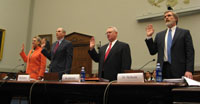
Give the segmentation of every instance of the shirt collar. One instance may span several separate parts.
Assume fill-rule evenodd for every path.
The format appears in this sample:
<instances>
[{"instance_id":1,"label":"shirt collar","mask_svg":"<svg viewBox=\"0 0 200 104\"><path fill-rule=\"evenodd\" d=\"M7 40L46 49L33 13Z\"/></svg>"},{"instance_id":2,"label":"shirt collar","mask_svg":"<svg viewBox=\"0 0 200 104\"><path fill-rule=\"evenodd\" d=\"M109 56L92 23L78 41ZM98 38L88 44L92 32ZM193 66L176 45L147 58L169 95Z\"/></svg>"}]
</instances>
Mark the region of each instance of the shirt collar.
<instances>
[{"instance_id":1,"label":"shirt collar","mask_svg":"<svg viewBox=\"0 0 200 104\"><path fill-rule=\"evenodd\" d=\"M175 31L175 30L177 26L174 26L171 28L168 28L168 32L169 30L170 29L173 31Z\"/></svg>"},{"instance_id":2,"label":"shirt collar","mask_svg":"<svg viewBox=\"0 0 200 104\"><path fill-rule=\"evenodd\" d=\"M109 43L112 43L113 46L116 42L117 40L117 39L112 42Z\"/></svg>"},{"instance_id":3,"label":"shirt collar","mask_svg":"<svg viewBox=\"0 0 200 104\"><path fill-rule=\"evenodd\" d=\"M59 46L61 43L64 39L64 38L61 39L56 41L59 42Z\"/></svg>"}]
</instances>

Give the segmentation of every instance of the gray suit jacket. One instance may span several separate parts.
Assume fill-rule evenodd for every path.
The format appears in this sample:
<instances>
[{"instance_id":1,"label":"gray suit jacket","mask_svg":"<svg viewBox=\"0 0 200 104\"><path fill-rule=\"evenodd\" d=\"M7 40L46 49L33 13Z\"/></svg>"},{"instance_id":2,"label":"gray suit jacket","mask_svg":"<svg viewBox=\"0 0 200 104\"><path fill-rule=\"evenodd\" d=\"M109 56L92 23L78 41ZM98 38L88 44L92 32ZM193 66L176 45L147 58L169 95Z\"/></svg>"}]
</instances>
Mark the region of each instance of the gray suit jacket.
<instances>
[{"instance_id":1,"label":"gray suit jacket","mask_svg":"<svg viewBox=\"0 0 200 104\"><path fill-rule=\"evenodd\" d=\"M177 27L175 33L174 37L172 41L171 56L171 71L166 73L171 73L172 78L181 78L183 75L184 77L185 72L188 71L193 73L194 69L194 50L193 45L192 38L190 34L189 30L182 29ZM151 55L156 55L154 54L158 53L157 60L157 62L161 64L161 68L163 69L164 55L165 35L167 31L168 30L165 30L158 33L157 34L154 41L152 40L154 39L145 40L148 47L149 51ZM165 74L166 74L165 70L163 70L163 76L167 76Z\"/></svg>"},{"instance_id":2,"label":"gray suit jacket","mask_svg":"<svg viewBox=\"0 0 200 104\"><path fill-rule=\"evenodd\" d=\"M129 70L131 67L131 59L130 48L128 44L123 42L117 41L113 47L112 47L110 52L105 61L104 63L105 52L107 48L108 44L105 45L100 48L100 52L98 54L94 48L91 52L90 49L88 52L91 57L94 61L99 63L98 75L99 77L107 79L111 81L117 79L117 74L123 72L125 70ZM104 71L104 73L102 76L102 71Z\"/></svg>"},{"instance_id":3,"label":"gray suit jacket","mask_svg":"<svg viewBox=\"0 0 200 104\"><path fill-rule=\"evenodd\" d=\"M61 43L57 49L55 53L53 51L56 45L56 42L53 43L52 48L50 53L48 53L46 49L43 49L42 52L44 55L45 56L50 60L51 60L50 67L50 72L57 72L59 73L59 77L61 80L62 74L66 73L70 73L72 64L73 50L72 43L69 41L64 39Z\"/></svg>"}]
</instances>

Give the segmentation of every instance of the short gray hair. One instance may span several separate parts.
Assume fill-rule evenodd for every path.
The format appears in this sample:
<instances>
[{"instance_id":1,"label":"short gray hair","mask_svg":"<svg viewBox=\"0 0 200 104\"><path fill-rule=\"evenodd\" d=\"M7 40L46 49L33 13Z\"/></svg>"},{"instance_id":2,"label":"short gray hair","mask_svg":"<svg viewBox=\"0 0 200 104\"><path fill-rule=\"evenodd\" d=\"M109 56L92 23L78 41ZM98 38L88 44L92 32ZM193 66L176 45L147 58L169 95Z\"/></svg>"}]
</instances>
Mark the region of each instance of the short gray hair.
<instances>
[{"instance_id":1,"label":"short gray hair","mask_svg":"<svg viewBox=\"0 0 200 104\"><path fill-rule=\"evenodd\" d=\"M62 32L65 33L66 33L66 31L63 27L62 29Z\"/></svg>"},{"instance_id":2,"label":"short gray hair","mask_svg":"<svg viewBox=\"0 0 200 104\"><path fill-rule=\"evenodd\" d=\"M108 28L112 28L115 32L118 32L118 29L117 28L113 26L109 26Z\"/></svg>"}]
</instances>

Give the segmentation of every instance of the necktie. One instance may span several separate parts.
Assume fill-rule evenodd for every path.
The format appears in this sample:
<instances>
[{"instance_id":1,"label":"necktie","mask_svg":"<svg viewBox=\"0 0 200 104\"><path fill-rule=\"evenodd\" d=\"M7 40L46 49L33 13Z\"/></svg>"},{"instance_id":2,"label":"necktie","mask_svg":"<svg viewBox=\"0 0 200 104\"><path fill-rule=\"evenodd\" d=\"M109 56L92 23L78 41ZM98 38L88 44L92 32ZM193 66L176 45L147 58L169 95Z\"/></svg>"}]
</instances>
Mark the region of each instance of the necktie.
<instances>
[{"instance_id":1,"label":"necktie","mask_svg":"<svg viewBox=\"0 0 200 104\"><path fill-rule=\"evenodd\" d=\"M171 63L171 50L172 40L171 29L169 29L168 33L167 46L167 52L168 62Z\"/></svg>"},{"instance_id":2,"label":"necktie","mask_svg":"<svg viewBox=\"0 0 200 104\"><path fill-rule=\"evenodd\" d=\"M57 42L55 47L54 50L54 54L59 46L59 42Z\"/></svg>"},{"instance_id":3,"label":"necktie","mask_svg":"<svg viewBox=\"0 0 200 104\"><path fill-rule=\"evenodd\" d=\"M112 43L111 44L110 42L109 47L105 55L104 60L105 61L111 49Z\"/></svg>"}]
</instances>

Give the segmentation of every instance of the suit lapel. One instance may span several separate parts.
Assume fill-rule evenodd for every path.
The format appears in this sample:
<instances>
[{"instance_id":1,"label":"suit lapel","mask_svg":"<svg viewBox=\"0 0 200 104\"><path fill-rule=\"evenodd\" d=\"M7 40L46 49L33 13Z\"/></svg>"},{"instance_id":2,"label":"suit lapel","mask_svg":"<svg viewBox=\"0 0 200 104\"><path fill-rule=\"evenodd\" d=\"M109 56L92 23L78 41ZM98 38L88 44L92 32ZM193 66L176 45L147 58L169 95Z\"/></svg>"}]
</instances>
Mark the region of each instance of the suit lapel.
<instances>
[{"instance_id":1,"label":"suit lapel","mask_svg":"<svg viewBox=\"0 0 200 104\"><path fill-rule=\"evenodd\" d=\"M54 54L54 49L56 45L57 42L54 43L56 44L54 44L52 52L53 52L53 58L56 56L63 45L64 43L64 39L58 47L55 53Z\"/></svg>"},{"instance_id":2,"label":"suit lapel","mask_svg":"<svg viewBox=\"0 0 200 104\"><path fill-rule=\"evenodd\" d=\"M116 49L119 42L117 41L119 40L117 40L113 47L111 49L105 61L106 62L113 53L114 51L115 53L115 49ZM105 56L105 55L104 54L104 56Z\"/></svg>"},{"instance_id":3,"label":"suit lapel","mask_svg":"<svg viewBox=\"0 0 200 104\"><path fill-rule=\"evenodd\" d=\"M161 41L163 50L164 50L165 44L165 40L167 29L164 31L162 32L164 32L162 36L161 34Z\"/></svg>"},{"instance_id":4,"label":"suit lapel","mask_svg":"<svg viewBox=\"0 0 200 104\"><path fill-rule=\"evenodd\" d=\"M176 29L172 42L172 47L173 47L177 39L180 34L179 28L177 26Z\"/></svg>"},{"instance_id":5,"label":"suit lapel","mask_svg":"<svg viewBox=\"0 0 200 104\"><path fill-rule=\"evenodd\" d=\"M106 50L109 44L106 44L105 47L102 47L102 52L103 52L101 57L102 57L103 60L101 60L103 64L104 62L104 61Z\"/></svg>"}]
</instances>

